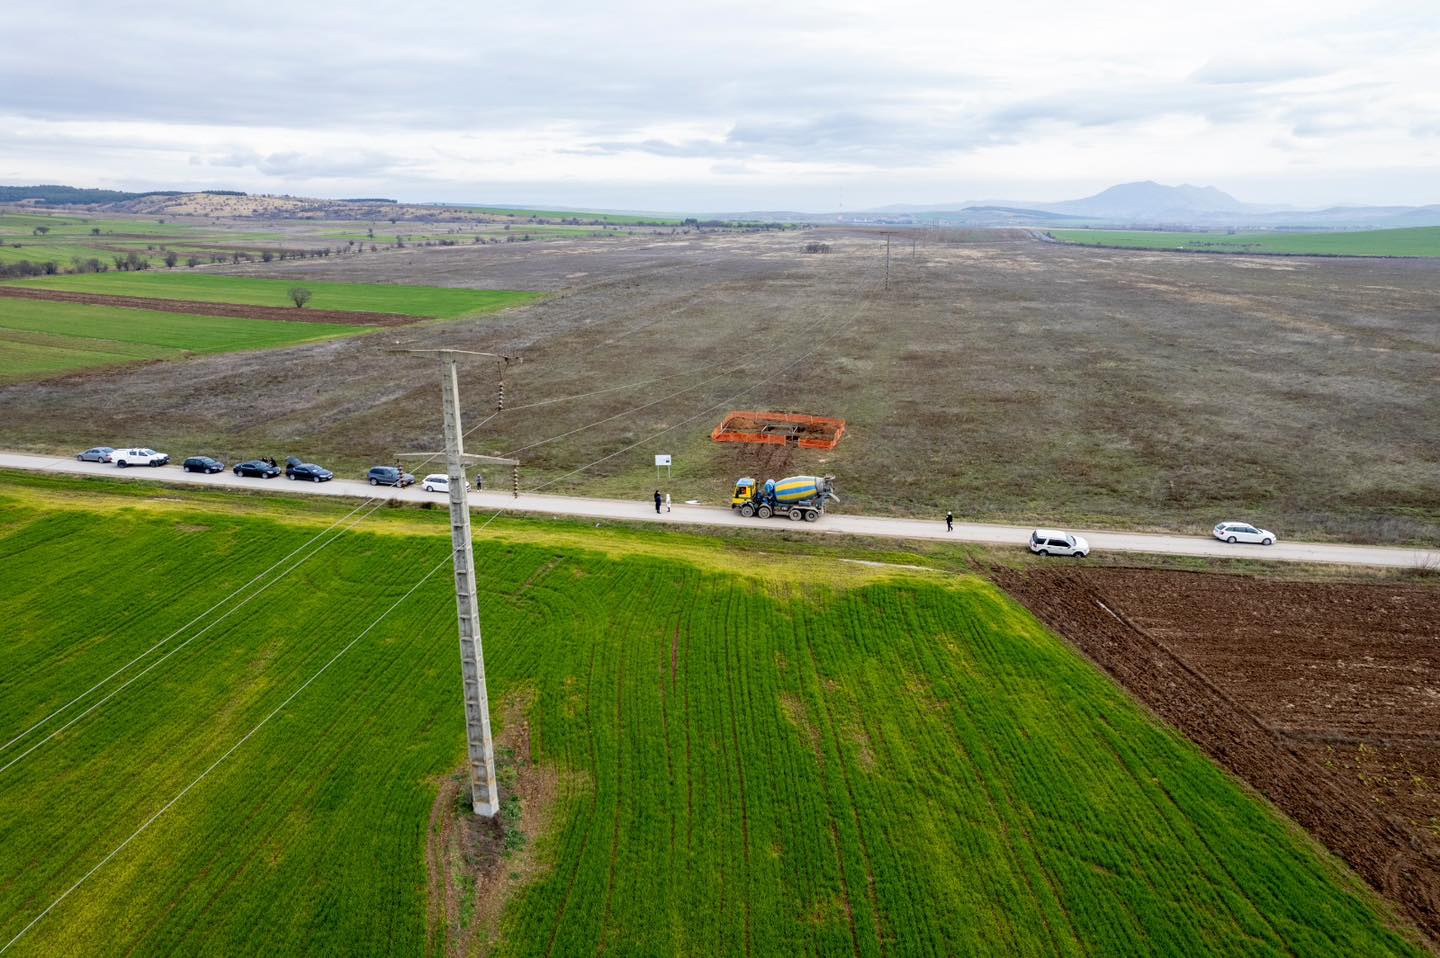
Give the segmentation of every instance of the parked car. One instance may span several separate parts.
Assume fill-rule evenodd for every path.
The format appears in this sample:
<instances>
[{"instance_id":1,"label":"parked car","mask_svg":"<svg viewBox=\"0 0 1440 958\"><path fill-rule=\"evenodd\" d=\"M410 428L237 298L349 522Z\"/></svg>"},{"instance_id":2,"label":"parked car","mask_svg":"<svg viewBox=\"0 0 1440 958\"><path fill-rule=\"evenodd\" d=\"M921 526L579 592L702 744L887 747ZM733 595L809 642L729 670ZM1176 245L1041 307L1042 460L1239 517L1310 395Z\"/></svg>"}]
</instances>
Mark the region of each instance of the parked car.
<instances>
[{"instance_id":1,"label":"parked car","mask_svg":"<svg viewBox=\"0 0 1440 958\"><path fill-rule=\"evenodd\" d=\"M1090 544L1083 537L1056 530L1035 529L1032 533L1029 542L1029 550L1040 555L1070 556L1082 558L1090 553Z\"/></svg>"},{"instance_id":2,"label":"parked car","mask_svg":"<svg viewBox=\"0 0 1440 958\"><path fill-rule=\"evenodd\" d=\"M429 474L421 482L422 489L427 492L437 492L448 493L449 489L449 478L447 474ZM471 487L467 479L464 486L468 491Z\"/></svg>"},{"instance_id":3,"label":"parked car","mask_svg":"<svg viewBox=\"0 0 1440 958\"><path fill-rule=\"evenodd\" d=\"M196 456L185 459L181 467L187 472L196 472L209 474L218 473L224 470L225 466L223 462L208 456Z\"/></svg>"},{"instance_id":4,"label":"parked car","mask_svg":"<svg viewBox=\"0 0 1440 958\"><path fill-rule=\"evenodd\" d=\"M296 457L292 456L286 459L285 475L292 480L306 480L316 482L328 481L334 478L333 472L315 464L303 462Z\"/></svg>"},{"instance_id":5,"label":"parked car","mask_svg":"<svg viewBox=\"0 0 1440 958\"><path fill-rule=\"evenodd\" d=\"M253 459L236 465L233 469L234 475L269 479L281 475L281 470L276 466L262 459Z\"/></svg>"},{"instance_id":6,"label":"parked car","mask_svg":"<svg viewBox=\"0 0 1440 958\"><path fill-rule=\"evenodd\" d=\"M142 465L156 467L168 464L170 460L169 455L144 447L114 449L111 454L111 460L120 468L125 468L131 465Z\"/></svg>"},{"instance_id":7,"label":"parked car","mask_svg":"<svg viewBox=\"0 0 1440 958\"><path fill-rule=\"evenodd\" d=\"M87 462L107 463L113 461L112 456L114 451L113 447L99 446L87 450L77 455L77 461Z\"/></svg>"},{"instance_id":8,"label":"parked car","mask_svg":"<svg viewBox=\"0 0 1440 958\"><path fill-rule=\"evenodd\" d=\"M1213 534L1219 540L1230 543L1242 542L1247 543L1256 543L1268 546L1273 544L1277 538L1274 533L1243 522L1221 522L1214 527Z\"/></svg>"},{"instance_id":9,"label":"parked car","mask_svg":"<svg viewBox=\"0 0 1440 958\"><path fill-rule=\"evenodd\" d=\"M371 486L384 485L394 486L402 488L411 485L415 482L415 477L395 467L389 466L377 466L371 468L366 476Z\"/></svg>"}]
</instances>

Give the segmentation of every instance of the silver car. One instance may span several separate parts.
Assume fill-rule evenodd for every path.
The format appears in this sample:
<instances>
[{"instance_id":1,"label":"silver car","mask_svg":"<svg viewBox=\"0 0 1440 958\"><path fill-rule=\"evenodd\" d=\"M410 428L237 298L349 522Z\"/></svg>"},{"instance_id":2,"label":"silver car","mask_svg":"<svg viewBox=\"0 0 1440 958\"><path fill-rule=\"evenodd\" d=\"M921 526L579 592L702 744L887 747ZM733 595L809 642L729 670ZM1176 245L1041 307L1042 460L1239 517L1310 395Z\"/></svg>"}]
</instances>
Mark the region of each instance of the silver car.
<instances>
[{"instance_id":1,"label":"silver car","mask_svg":"<svg viewBox=\"0 0 1440 958\"><path fill-rule=\"evenodd\" d=\"M77 455L77 461L104 463L112 461L113 447L100 446L91 448Z\"/></svg>"}]
</instances>

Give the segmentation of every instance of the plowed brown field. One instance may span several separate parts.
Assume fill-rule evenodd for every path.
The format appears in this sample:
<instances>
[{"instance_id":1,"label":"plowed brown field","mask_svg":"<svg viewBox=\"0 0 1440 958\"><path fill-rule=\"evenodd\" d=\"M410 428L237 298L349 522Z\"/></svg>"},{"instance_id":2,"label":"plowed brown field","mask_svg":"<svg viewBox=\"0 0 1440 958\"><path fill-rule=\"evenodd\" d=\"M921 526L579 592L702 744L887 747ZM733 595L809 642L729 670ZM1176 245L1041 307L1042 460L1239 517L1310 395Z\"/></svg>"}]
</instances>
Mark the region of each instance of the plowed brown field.
<instances>
[{"instance_id":1,"label":"plowed brown field","mask_svg":"<svg viewBox=\"0 0 1440 958\"><path fill-rule=\"evenodd\" d=\"M94 294L0 285L0 297L32 299L201 315L302 322L376 326L395 326L418 322L422 317L386 313L306 309L180 300L101 294Z\"/></svg>"},{"instance_id":2,"label":"plowed brown field","mask_svg":"<svg viewBox=\"0 0 1440 958\"><path fill-rule=\"evenodd\" d=\"M1148 570L1071 570L997 571L997 581L1044 621L1070 640L1147 705L1302 825L1407 913L1434 942L1440 942L1440 590L1413 586L1282 582L1237 576Z\"/></svg>"}]
</instances>

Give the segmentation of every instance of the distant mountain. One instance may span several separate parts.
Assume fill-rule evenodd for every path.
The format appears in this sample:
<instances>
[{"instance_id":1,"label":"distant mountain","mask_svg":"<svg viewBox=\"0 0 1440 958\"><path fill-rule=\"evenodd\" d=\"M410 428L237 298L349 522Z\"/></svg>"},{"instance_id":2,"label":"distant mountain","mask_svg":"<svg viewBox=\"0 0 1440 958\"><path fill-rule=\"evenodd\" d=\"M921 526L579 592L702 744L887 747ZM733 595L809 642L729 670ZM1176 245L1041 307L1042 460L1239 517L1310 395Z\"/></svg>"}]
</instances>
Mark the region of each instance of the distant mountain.
<instances>
[{"instance_id":1,"label":"distant mountain","mask_svg":"<svg viewBox=\"0 0 1440 958\"><path fill-rule=\"evenodd\" d=\"M989 201L954 204L897 204L840 216L840 221L857 224L1005 226L1023 225L1203 229L1225 228L1376 229L1440 225L1440 205L1415 206L1332 207L1318 210L1300 210L1279 206L1245 203L1214 187L1189 185L1169 186L1150 181L1118 184L1086 198L1053 202Z\"/></svg>"},{"instance_id":2,"label":"distant mountain","mask_svg":"<svg viewBox=\"0 0 1440 958\"><path fill-rule=\"evenodd\" d=\"M1151 181L1143 181L1116 185L1090 197L1045 205L1046 210L1082 216L1116 219L1132 219L1173 220L1197 214L1244 213L1251 211L1250 207L1215 187L1200 187L1191 185L1167 186Z\"/></svg>"}]
</instances>

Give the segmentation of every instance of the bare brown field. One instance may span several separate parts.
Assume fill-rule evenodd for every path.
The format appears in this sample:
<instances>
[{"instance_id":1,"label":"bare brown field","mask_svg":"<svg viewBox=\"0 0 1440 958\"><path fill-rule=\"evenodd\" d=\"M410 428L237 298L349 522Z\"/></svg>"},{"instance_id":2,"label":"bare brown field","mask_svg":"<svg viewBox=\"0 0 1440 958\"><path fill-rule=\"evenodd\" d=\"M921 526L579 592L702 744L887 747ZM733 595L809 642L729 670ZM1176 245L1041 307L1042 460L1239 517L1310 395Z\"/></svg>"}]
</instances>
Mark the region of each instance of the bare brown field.
<instances>
[{"instance_id":1,"label":"bare brown field","mask_svg":"<svg viewBox=\"0 0 1440 958\"><path fill-rule=\"evenodd\" d=\"M1435 942L1440 934L1440 589L1392 584L1307 583L1150 570L1022 571L1011 569L995 573L1003 586L1130 690L1137 698L1297 821L1406 912Z\"/></svg>"},{"instance_id":2,"label":"bare brown field","mask_svg":"<svg viewBox=\"0 0 1440 958\"><path fill-rule=\"evenodd\" d=\"M572 430L574 434L523 451L522 485L538 484L630 445L640 445L554 487L562 491L644 498L654 487L653 453L674 454L673 497L723 501L734 477L750 471L835 473L844 509L1006 521L1202 531L1220 519L1245 517L1288 536L1410 543L1440 538L1440 262L1188 256L1065 247L1002 231L893 243L891 289L882 289L884 242L876 233L832 231L830 255L801 253L814 232L619 237L425 249L225 268L236 275L552 291L558 296L482 320L406 328L406 345L476 349L524 356L506 377L507 410L469 440L472 450L502 454ZM387 336L131 371L101 380L32 384L0 391L8 415L0 430L4 446L58 452L124 436L185 451L291 450L349 470L433 443L439 430L436 373L426 360L394 355ZM834 451L764 453L712 443L707 434L728 407L790 410L847 420L847 436ZM480 363L468 375L466 419L473 425L495 410L496 370ZM536 408L531 404L639 382L649 384Z\"/></svg>"}]
</instances>

